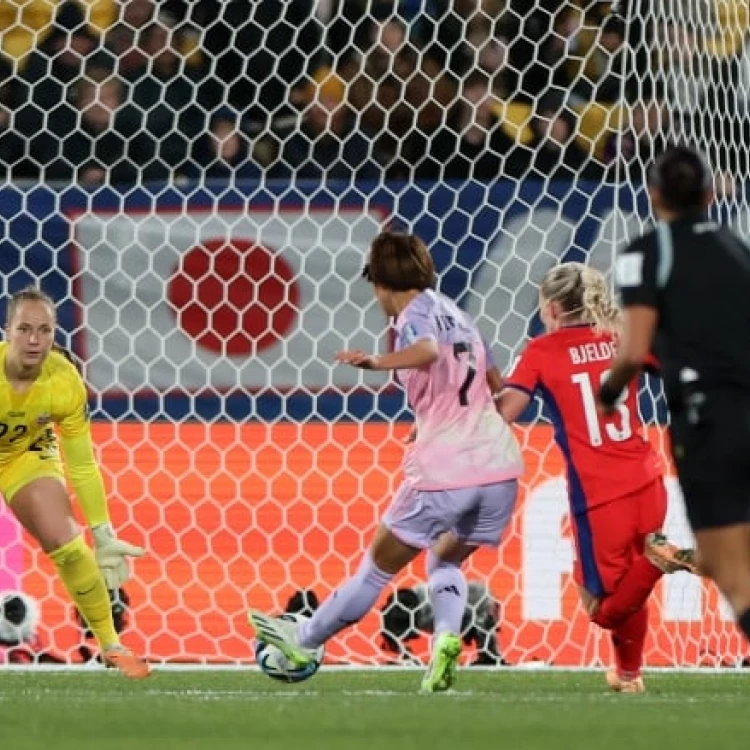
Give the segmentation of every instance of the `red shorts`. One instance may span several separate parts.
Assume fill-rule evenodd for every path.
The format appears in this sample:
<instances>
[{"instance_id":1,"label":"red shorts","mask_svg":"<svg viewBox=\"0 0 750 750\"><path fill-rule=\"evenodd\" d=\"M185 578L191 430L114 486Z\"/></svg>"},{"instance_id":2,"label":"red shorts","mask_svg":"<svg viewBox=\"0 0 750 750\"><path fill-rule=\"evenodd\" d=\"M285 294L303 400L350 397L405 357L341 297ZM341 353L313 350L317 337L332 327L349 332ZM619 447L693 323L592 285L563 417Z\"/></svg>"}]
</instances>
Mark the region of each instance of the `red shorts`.
<instances>
[{"instance_id":1,"label":"red shorts","mask_svg":"<svg viewBox=\"0 0 750 750\"><path fill-rule=\"evenodd\" d=\"M577 552L574 574L576 582L597 598L612 593L636 556L643 553L645 535L661 530L665 520L667 508L667 495L663 480L659 478L635 492L592 509L571 519Z\"/></svg>"}]
</instances>

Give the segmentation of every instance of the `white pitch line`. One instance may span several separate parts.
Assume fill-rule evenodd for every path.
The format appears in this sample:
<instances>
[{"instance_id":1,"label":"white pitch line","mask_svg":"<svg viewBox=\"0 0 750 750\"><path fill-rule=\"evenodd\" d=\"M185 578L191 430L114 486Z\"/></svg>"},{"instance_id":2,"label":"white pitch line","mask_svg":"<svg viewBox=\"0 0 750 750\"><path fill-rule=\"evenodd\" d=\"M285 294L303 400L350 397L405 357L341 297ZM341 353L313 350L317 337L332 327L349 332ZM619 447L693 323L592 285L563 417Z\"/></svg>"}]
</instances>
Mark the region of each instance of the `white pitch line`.
<instances>
[{"instance_id":1,"label":"white pitch line","mask_svg":"<svg viewBox=\"0 0 750 750\"><path fill-rule=\"evenodd\" d=\"M523 665L498 667L484 666L461 666L461 671L466 674L480 673L511 674L538 672L546 675L578 673L599 673L606 670L606 666L569 667L548 665L538 662L531 662ZM93 663L84 665L47 664L31 665L0 665L0 672L3 676L17 674L41 673L50 674L97 674L112 673L111 669L106 671L100 664ZM260 671L255 664L162 664L154 663L151 668L156 672L171 673L208 673L237 672L259 675ZM384 675L399 672L423 672L426 666L398 665L354 665L324 664L320 674L333 673L355 673ZM725 667L646 667L643 671L649 674L733 675L750 675L750 669L738 666Z\"/></svg>"},{"instance_id":2,"label":"white pitch line","mask_svg":"<svg viewBox=\"0 0 750 750\"><path fill-rule=\"evenodd\" d=\"M321 698L330 699L340 695L347 698L386 699L414 697L420 700L446 700L459 701L468 700L496 705L543 704L569 703L610 704L622 702L623 698L608 692L587 693L573 692L562 694L509 693L470 690L464 691L457 690L433 695L428 695L405 691L366 689L334 692L312 690L264 692L253 691L201 690L152 690L136 693L126 693L109 696L94 692L67 692L62 696L51 690L14 692L3 695L0 691L0 702L8 702L11 698L30 697L40 700L53 694L60 703L80 701L103 704L114 701L141 700L144 696L155 698L173 698L183 701L208 702L221 701L254 702L294 701ZM642 696L625 699L643 703L672 705L746 703L748 695L740 693L702 696L687 696L682 693L670 695L648 693Z\"/></svg>"}]
</instances>

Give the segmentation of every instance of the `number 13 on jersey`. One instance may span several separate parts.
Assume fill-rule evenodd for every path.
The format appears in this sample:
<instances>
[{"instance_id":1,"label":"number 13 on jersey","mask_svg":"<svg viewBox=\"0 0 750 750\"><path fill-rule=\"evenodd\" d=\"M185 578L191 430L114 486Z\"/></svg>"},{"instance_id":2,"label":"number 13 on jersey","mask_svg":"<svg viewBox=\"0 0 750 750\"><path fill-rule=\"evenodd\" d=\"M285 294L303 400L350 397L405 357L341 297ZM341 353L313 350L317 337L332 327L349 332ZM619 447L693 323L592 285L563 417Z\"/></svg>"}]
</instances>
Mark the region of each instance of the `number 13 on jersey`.
<instances>
[{"instance_id":1,"label":"number 13 on jersey","mask_svg":"<svg viewBox=\"0 0 750 750\"><path fill-rule=\"evenodd\" d=\"M594 387L589 373L577 373L571 376L572 381L579 389L589 437L591 445L600 446L603 442L602 427L610 441L621 442L630 438L633 434L630 410L626 403L628 396L628 388L624 390L615 406L619 416L619 427L616 423L617 416L602 418L597 411ZM600 384L606 380L609 374L609 370L605 370L600 376Z\"/></svg>"}]
</instances>

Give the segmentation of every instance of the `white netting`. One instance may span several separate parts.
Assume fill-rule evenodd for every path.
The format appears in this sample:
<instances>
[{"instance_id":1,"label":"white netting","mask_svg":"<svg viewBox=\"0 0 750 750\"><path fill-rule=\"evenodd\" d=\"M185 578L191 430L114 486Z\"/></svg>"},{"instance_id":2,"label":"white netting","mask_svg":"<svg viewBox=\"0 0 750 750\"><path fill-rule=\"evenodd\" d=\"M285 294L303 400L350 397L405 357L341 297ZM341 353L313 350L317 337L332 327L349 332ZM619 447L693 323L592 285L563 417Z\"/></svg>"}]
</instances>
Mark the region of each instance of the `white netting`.
<instances>
[{"instance_id":1,"label":"white netting","mask_svg":"<svg viewBox=\"0 0 750 750\"><path fill-rule=\"evenodd\" d=\"M747 226L748 8L745 0L629 2L627 24L608 19L609 3L499 0L193 2L1 0L0 160L8 178L0 190L0 268L6 294L36 280L58 300L62 339L83 361L95 408L95 433L118 528L150 549L126 589L131 602L126 638L154 660L250 661L246 607L281 608L297 590L312 589L322 598L354 570L398 479L408 415L400 393L382 378L332 366L332 354L340 347L386 348L389 339L367 284L357 282L369 241L386 223L418 232L433 249L442 287L478 319L503 367L538 328L536 286L547 268L561 259L583 259L608 272L617 246L647 221L643 169L665 142L682 138L706 148L718 168L721 213ZM482 551L467 568L471 580L485 584L499 604L499 650L512 664L536 659L571 665L607 663L609 645L576 604L562 465L543 417L519 427L528 464L521 505L501 554ZM646 660L651 664L689 665L741 656L739 641L713 589L677 575L659 588ZM0 519L0 590L21 589L41 601L41 641L66 659L77 659L81 634L48 564L20 534L6 511ZM329 647L331 658L359 663L385 661L377 611ZM664 407L652 382L641 400L654 440L663 445ZM480 658L495 658L482 633L496 631L491 607L480 607L473 624ZM681 542L690 540L673 478L668 531ZM412 587L421 576L421 564L397 582ZM399 648L397 616L390 633ZM408 644L423 656L425 641Z\"/></svg>"}]
</instances>

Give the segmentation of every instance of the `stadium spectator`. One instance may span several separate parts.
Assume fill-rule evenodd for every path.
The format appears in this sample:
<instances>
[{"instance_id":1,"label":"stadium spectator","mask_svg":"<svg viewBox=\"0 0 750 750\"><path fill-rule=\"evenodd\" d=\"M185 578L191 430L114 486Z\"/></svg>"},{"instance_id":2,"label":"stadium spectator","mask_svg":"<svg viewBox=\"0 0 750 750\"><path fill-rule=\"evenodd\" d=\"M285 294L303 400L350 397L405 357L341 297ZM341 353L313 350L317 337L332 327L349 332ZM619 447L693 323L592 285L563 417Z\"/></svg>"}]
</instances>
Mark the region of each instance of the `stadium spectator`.
<instances>
[{"instance_id":1,"label":"stadium spectator","mask_svg":"<svg viewBox=\"0 0 750 750\"><path fill-rule=\"evenodd\" d=\"M532 103L549 91L552 75L550 65L563 69L565 61L555 58L549 59L551 39L560 9L559 0L537 0L531 8L526 0L508 0L508 11L503 20L507 27L505 35L510 41L508 53L509 57L510 69L513 73L512 87L517 93L515 98L519 101Z\"/></svg>"},{"instance_id":2,"label":"stadium spectator","mask_svg":"<svg viewBox=\"0 0 750 750\"><path fill-rule=\"evenodd\" d=\"M95 58L89 61L84 75L70 87L70 96L51 112L43 113L33 107L27 108L18 119L18 127L28 148L28 156L31 163L43 171L45 179L67 181L76 180L88 185L132 183L144 173L142 169L153 161L155 149L153 139L146 133L138 131L139 114L125 99L125 88L121 80L113 75L107 59ZM157 175L163 179L169 174L163 168Z\"/></svg>"},{"instance_id":3,"label":"stadium spectator","mask_svg":"<svg viewBox=\"0 0 750 750\"><path fill-rule=\"evenodd\" d=\"M507 96L510 92L509 72L507 68L508 50L508 41L499 30L499 25L488 17L484 15L480 15L468 25L465 49L468 53L468 71L477 70L483 71L491 77L493 91L499 95Z\"/></svg>"},{"instance_id":4,"label":"stadium spectator","mask_svg":"<svg viewBox=\"0 0 750 750\"><path fill-rule=\"evenodd\" d=\"M183 164L189 155L193 143L205 129L206 113L196 100L200 72L188 68L178 51L180 31L174 28L171 19L162 15L157 20L142 29L137 43L144 56L144 65L130 72L131 86L128 99L133 105L133 110L141 117L140 128L151 136L157 147L155 157L161 163L148 166L144 178L156 177Z\"/></svg>"},{"instance_id":5,"label":"stadium spectator","mask_svg":"<svg viewBox=\"0 0 750 750\"><path fill-rule=\"evenodd\" d=\"M446 139L447 119L462 116L463 105L453 106L461 79L479 70L491 76L493 94L515 105L523 102L535 108L552 93L579 110L594 100L614 105L620 98L624 27L603 19L607 3L505 0L384 0L373 3L263 0L259 3L169 0L90 0L61 3L54 25L37 0L25 3L22 19L37 35L40 46L17 57L26 67L5 94L16 104L11 123L0 141L0 155L16 177L39 177L38 144L55 112L63 111L86 62L101 46L98 29L106 29L105 42L117 75L129 85L122 107L138 117L154 164L141 173L144 179L167 179L201 151L195 142L203 133L208 138L207 117L228 107L240 114L242 131L252 134L253 149L263 147L265 164L276 163L276 145L296 120L302 128L306 118L298 116L312 103L313 81L336 78L362 137L373 137L383 178L400 179L432 175L432 144ZM744 144L750 136L750 120L738 99L742 46L729 18L745 29L749 15L733 0L737 13L718 10L721 23L708 22L705 31L679 19L667 22L643 0L636 4L647 23L635 21L628 27L629 45L642 67L637 81L627 80L631 102L658 98L671 101L669 123L684 136L705 146L729 190L750 165ZM546 132L578 128L570 112L554 119L554 128L537 119L530 147L540 146L538 170L552 166L561 180L583 170L586 177L598 175L591 159L573 143L561 151ZM606 162L622 159L631 164L646 158L651 135L643 130L639 145L630 131L623 140L622 155L614 154L613 137L604 149ZM449 169L457 175L490 175L495 147L487 141L487 154L472 128L471 168ZM3 44L11 42L19 21L7 15L9 3L0 0L0 27L5 18ZM521 177L524 170L506 163L503 173ZM660 132L650 150L664 142ZM135 167L149 166L140 157Z\"/></svg>"},{"instance_id":6,"label":"stadium spectator","mask_svg":"<svg viewBox=\"0 0 750 750\"><path fill-rule=\"evenodd\" d=\"M67 90L83 73L87 61L102 42L86 27L80 6L73 3L64 3L48 30L48 34L37 48L30 53L19 76L8 82L7 102L13 111L9 130L0 149L3 162L10 165L12 177L28 179L39 177L41 165L33 160L26 148L26 139L28 135L44 140L47 119L66 106Z\"/></svg>"},{"instance_id":7,"label":"stadium spectator","mask_svg":"<svg viewBox=\"0 0 750 750\"><path fill-rule=\"evenodd\" d=\"M622 99L623 89L623 66L628 64L623 58L627 54L624 44L624 37L621 23L614 19L608 19L601 29L601 35L596 39L596 27L593 36L584 67L584 72L587 80L591 85L591 91L583 94L587 102L592 99L599 102L613 104L618 102Z\"/></svg>"},{"instance_id":8,"label":"stadium spectator","mask_svg":"<svg viewBox=\"0 0 750 750\"><path fill-rule=\"evenodd\" d=\"M121 22L133 29L140 29L145 27L152 23L157 17L159 10L157 3L153 0L118 0L119 8L118 16Z\"/></svg>"},{"instance_id":9,"label":"stadium spectator","mask_svg":"<svg viewBox=\"0 0 750 750\"><path fill-rule=\"evenodd\" d=\"M488 72L499 67L500 58L507 58L505 46L509 32L508 17L514 15L506 13L506 0L457 0L453 3L446 0L436 0L428 5L432 11L430 20L425 12L420 17L414 33L419 38L422 47L431 49L434 55L442 55L441 64L455 76L460 78L478 68Z\"/></svg>"},{"instance_id":10,"label":"stadium spectator","mask_svg":"<svg viewBox=\"0 0 750 750\"><path fill-rule=\"evenodd\" d=\"M419 49L408 35L408 28L400 16L388 15L379 23L371 23L368 47L355 64L346 72L349 77L349 104L354 111L360 113L361 123L366 132L378 134L377 148L382 153L386 176L393 179L405 179L412 176L413 166L425 151L425 141L443 122L444 112L455 96L455 86L444 71L439 58L434 56L430 49Z\"/></svg>"},{"instance_id":11,"label":"stadium spectator","mask_svg":"<svg viewBox=\"0 0 750 750\"><path fill-rule=\"evenodd\" d=\"M322 41L322 30L315 14L313 0L265 0L249 4L243 0L233 0L223 3L213 3L215 12L205 32L204 45L212 73L205 90L211 110L226 105L238 111L246 122L264 123L290 111L290 90L317 69Z\"/></svg>"},{"instance_id":12,"label":"stadium spectator","mask_svg":"<svg viewBox=\"0 0 750 750\"><path fill-rule=\"evenodd\" d=\"M239 115L226 106L213 114L210 121L209 130L197 139L193 148L190 162L183 171L186 176L196 179L257 179L261 177L260 167L252 160L250 141L242 130Z\"/></svg>"},{"instance_id":13,"label":"stadium spectator","mask_svg":"<svg viewBox=\"0 0 750 750\"><path fill-rule=\"evenodd\" d=\"M49 29L46 38L31 52L26 60L20 79L17 94L19 104L33 103L42 110L47 110L56 105L64 98L66 86L76 80L82 73L86 59L92 55L101 44L101 40L87 27L80 6L72 3L64 3Z\"/></svg>"},{"instance_id":14,"label":"stadium spectator","mask_svg":"<svg viewBox=\"0 0 750 750\"><path fill-rule=\"evenodd\" d=\"M137 113L125 105L124 86L121 80L113 76L97 79L86 76L75 85L75 109L81 111L80 126L76 127L76 118L63 118L55 127L58 136L63 139L62 163L52 162L48 170L65 179L73 176L84 184L93 185L105 183L134 182L138 176L133 159L133 151L128 149L128 137L134 133ZM78 168L71 173L71 166L77 164ZM63 114L76 113L67 108Z\"/></svg>"},{"instance_id":15,"label":"stadium spectator","mask_svg":"<svg viewBox=\"0 0 750 750\"><path fill-rule=\"evenodd\" d=\"M337 97L321 90L304 111L300 124L282 144L278 161L271 173L272 177L288 179L293 178L309 179L348 180L376 178L381 170L373 155L373 139L357 126L356 117L346 104Z\"/></svg>"},{"instance_id":16,"label":"stadium spectator","mask_svg":"<svg viewBox=\"0 0 750 750\"><path fill-rule=\"evenodd\" d=\"M410 45L407 49L406 27L402 20L392 16L381 23L371 20L365 51L356 58L349 58L348 67L340 72L348 84L348 101L353 110L361 113L361 122L365 129L374 133L382 132L386 124L387 113L405 101L405 81L415 70L414 50ZM380 86L386 87L392 95L383 97ZM388 100L392 106L384 107L384 103Z\"/></svg>"},{"instance_id":17,"label":"stadium spectator","mask_svg":"<svg viewBox=\"0 0 750 750\"><path fill-rule=\"evenodd\" d=\"M527 176L538 179L550 180L601 179L603 171L601 166L575 142L578 125L577 116L561 98L556 96L548 96L541 101L532 123L534 139L530 147L534 154L531 170Z\"/></svg>"},{"instance_id":18,"label":"stadium spectator","mask_svg":"<svg viewBox=\"0 0 750 750\"><path fill-rule=\"evenodd\" d=\"M112 26L105 34L105 46L111 57L113 67L119 77L126 82L130 82L138 77L140 71L149 65L149 58L138 42L141 32L124 23L120 22Z\"/></svg>"},{"instance_id":19,"label":"stadium spectator","mask_svg":"<svg viewBox=\"0 0 750 750\"><path fill-rule=\"evenodd\" d=\"M14 107L13 94L13 78L12 69L8 61L0 56L0 165L2 165L3 174L7 176L14 162L22 151L23 145L13 127L13 111Z\"/></svg>"},{"instance_id":20,"label":"stadium spectator","mask_svg":"<svg viewBox=\"0 0 750 750\"><path fill-rule=\"evenodd\" d=\"M494 180L502 176L521 176L528 168L530 152L519 145L506 133L495 111L490 78L488 74L478 71L465 78L461 90L461 95L450 111L445 124L429 141L429 150L424 160L416 168L416 175L423 179L465 179Z\"/></svg>"},{"instance_id":21,"label":"stadium spectator","mask_svg":"<svg viewBox=\"0 0 750 750\"><path fill-rule=\"evenodd\" d=\"M667 147L667 134L678 123L672 123L669 111L664 102L658 99L636 102L631 108L629 124L623 133L611 133L605 146L603 158L608 167L610 179L616 179L618 167L622 179L627 178L639 183L645 182L647 166Z\"/></svg>"},{"instance_id":22,"label":"stadium spectator","mask_svg":"<svg viewBox=\"0 0 750 750\"><path fill-rule=\"evenodd\" d=\"M55 30L55 20L70 14L75 15L95 37L111 24L116 14L116 9L113 0L70 0L60 3L44 0L26 0L20 3L16 0L0 0L0 52L9 59L18 63L20 68L24 67L30 54Z\"/></svg>"}]
</instances>

